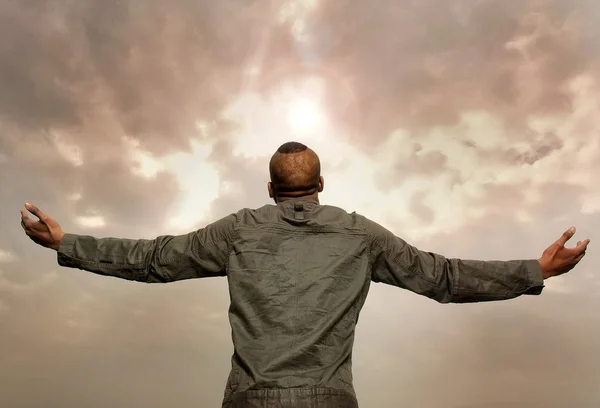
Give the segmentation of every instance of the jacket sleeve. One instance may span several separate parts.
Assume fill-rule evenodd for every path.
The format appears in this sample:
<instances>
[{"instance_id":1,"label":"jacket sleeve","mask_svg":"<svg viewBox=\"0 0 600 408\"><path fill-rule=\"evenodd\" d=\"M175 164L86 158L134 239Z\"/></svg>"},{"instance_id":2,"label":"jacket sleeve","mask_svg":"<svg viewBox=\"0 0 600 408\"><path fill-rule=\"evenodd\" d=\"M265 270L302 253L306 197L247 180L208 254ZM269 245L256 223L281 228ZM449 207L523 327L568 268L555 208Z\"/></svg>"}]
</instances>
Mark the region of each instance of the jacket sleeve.
<instances>
[{"instance_id":1,"label":"jacket sleeve","mask_svg":"<svg viewBox=\"0 0 600 408\"><path fill-rule=\"evenodd\" d=\"M443 303L460 303L504 300L514 298L524 294L539 295L544 287L541 269L538 260L486 261L455 259L448 259L441 255L422 251L410 245L383 227L365 218L367 234L370 242L371 278L373 282L381 282L403 288Z\"/></svg>"},{"instance_id":2,"label":"jacket sleeve","mask_svg":"<svg viewBox=\"0 0 600 408\"><path fill-rule=\"evenodd\" d=\"M227 262L233 237L236 232L236 215L232 214L196 231L178 236L160 236L152 240L140 240L109 238L99 238L65 233L58 250L58 264L62 266L76 268L107 276L150 283L164 283L187 279L226 275Z\"/></svg>"}]
</instances>

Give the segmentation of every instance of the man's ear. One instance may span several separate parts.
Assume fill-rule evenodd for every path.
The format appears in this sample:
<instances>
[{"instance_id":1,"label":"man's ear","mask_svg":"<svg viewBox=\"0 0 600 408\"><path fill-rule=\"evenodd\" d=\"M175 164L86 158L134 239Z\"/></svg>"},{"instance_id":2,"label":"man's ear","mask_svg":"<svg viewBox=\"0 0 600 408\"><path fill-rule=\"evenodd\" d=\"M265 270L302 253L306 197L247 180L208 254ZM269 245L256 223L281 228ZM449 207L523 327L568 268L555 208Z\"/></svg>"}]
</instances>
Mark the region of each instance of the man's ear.
<instances>
[{"instance_id":1,"label":"man's ear","mask_svg":"<svg viewBox=\"0 0 600 408\"><path fill-rule=\"evenodd\" d=\"M325 184L323 176L320 176L319 181L318 187L318 191L319 193L323 191L324 190L324 186Z\"/></svg>"},{"instance_id":2,"label":"man's ear","mask_svg":"<svg viewBox=\"0 0 600 408\"><path fill-rule=\"evenodd\" d=\"M269 198L274 198L274 194L273 187L271 182L268 182L267 186L268 190Z\"/></svg>"}]
</instances>

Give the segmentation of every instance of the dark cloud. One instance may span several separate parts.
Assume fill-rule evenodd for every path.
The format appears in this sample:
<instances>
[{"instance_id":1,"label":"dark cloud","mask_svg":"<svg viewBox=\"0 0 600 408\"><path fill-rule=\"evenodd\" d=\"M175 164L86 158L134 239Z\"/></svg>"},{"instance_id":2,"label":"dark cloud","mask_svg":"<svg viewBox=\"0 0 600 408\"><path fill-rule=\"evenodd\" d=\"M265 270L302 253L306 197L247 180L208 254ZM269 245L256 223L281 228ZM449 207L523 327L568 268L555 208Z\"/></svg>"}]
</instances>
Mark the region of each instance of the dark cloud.
<instances>
[{"instance_id":1,"label":"dark cloud","mask_svg":"<svg viewBox=\"0 0 600 408\"><path fill-rule=\"evenodd\" d=\"M381 140L397 127L416 129L457 123L460 112L487 109L502 117L513 127L522 127L526 115L570 112L572 101L565 87L567 81L579 74L593 72L598 60L598 53L589 53L593 37L598 38L597 9L592 1L563 2L559 1L543 2L461 1L445 2L419 1L365 3L346 1L325 3L321 9L319 18L336 40L330 51L322 60L323 65L332 67L351 84L357 103L352 110L337 100L338 93L332 93L330 107L337 115L339 122L358 129L354 142L374 147L373 140ZM367 133L371 136L369 142L358 135Z\"/></svg>"},{"instance_id":2,"label":"dark cloud","mask_svg":"<svg viewBox=\"0 0 600 408\"><path fill-rule=\"evenodd\" d=\"M3 3L0 24L0 86L4 91L0 97L0 115L6 120L26 128L60 128L80 144L85 139L102 138L104 144L119 142L121 136L126 135L139 140L142 147L156 154L189 147L189 138L195 135L195 121L215 119L234 93L241 91L244 66L257 48L261 32L265 26L270 26L275 39L264 54L264 66L267 71L278 60L289 56L285 43L285 28L272 23L275 10L266 2L249 1L241 2L180 1L175 3L130 1L72 2L57 0L52 2Z\"/></svg>"},{"instance_id":3,"label":"dark cloud","mask_svg":"<svg viewBox=\"0 0 600 408\"><path fill-rule=\"evenodd\" d=\"M427 177L439 175L443 173L447 173L452 171L447 166L448 157L445 153L438 151L433 151L423 152L420 144L414 141L411 146L400 146L401 152L398 152L398 158L393 160L391 167L384 170L385 174L380 174L377 180L378 187L385 191L401 184L409 178L418 177ZM412 144L408 140L407 145Z\"/></svg>"},{"instance_id":4,"label":"dark cloud","mask_svg":"<svg viewBox=\"0 0 600 408\"><path fill-rule=\"evenodd\" d=\"M10 158L3 162L4 191L29 200L46 203L45 208L58 216L99 214L105 218L113 234L120 231L113 226L127 227L162 223L179 191L173 176L162 173L149 181L131 173L132 160L123 140L124 136L139 142L140 148L158 156L180 150L188 150L190 138L197 137L196 121L217 119L222 108L242 87L244 65L253 56L266 24L277 34L263 56L265 71L287 56L284 27L272 24L274 9L266 2L235 2L185 1L173 3L132 1L74 2L56 0L49 2L34 1L25 3L1 2L0 29L0 116L3 127L2 152ZM60 154L56 134L62 142L78 147L83 165L76 168ZM66 195L81 193L81 200L63 215L50 203L54 200L64 203ZM21 174L36 180L36 185L13 187L13 174ZM227 132L212 136L226 138Z\"/></svg>"},{"instance_id":5,"label":"dark cloud","mask_svg":"<svg viewBox=\"0 0 600 408\"><path fill-rule=\"evenodd\" d=\"M510 149L508 151L512 157L511 158L515 164L524 164L531 165L540 160L546 157L556 150L560 150L564 146L564 142L553 133L547 133L542 135L536 140L532 142L530 150L524 153L515 152L514 150Z\"/></svg>"}]
</instances>

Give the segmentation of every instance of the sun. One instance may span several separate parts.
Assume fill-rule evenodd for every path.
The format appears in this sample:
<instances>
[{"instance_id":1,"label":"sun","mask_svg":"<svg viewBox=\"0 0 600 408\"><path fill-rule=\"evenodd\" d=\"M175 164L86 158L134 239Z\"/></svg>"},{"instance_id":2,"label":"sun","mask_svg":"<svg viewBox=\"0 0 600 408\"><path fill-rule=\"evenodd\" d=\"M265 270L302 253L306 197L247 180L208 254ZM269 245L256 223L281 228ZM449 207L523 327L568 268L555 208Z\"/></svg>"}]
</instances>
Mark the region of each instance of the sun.
<instances>
[{"instance_id":1,"label":"sun","mask_svg":"<svg viewBox=\"0 0 600 408\"><path fill-rule=\"evenodd\" d=\"M323 121L324 117L322 109L317 102L307 97L301 97L291 101L288 112L287 121L288 119L288 124L293 130L303 132L309 132L315 130Z\"/></svg>"}]
</instances>

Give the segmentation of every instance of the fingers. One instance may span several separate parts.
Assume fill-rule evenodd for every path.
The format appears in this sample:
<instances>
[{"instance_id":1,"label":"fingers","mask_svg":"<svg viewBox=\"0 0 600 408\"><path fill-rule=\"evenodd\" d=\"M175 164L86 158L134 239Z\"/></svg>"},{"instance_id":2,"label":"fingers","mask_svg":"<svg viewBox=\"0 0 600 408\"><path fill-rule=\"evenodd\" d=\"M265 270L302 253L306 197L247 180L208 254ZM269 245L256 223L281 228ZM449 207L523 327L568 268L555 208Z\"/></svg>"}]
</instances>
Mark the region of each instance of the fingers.
<instances>
[{"instance_id":1,"label":"fingers","mask_svg":"<svg viewBox=\"0 0 600 408\"><path fill-rule=\"evenodd\" d=\"M43 212L36 206L30 203L25 203L25 208L30 212L39 218L42 222L46 223L49 218L50 217Z\"/></svg>"},{"instance_id":2,"label":"fingers","mask_svg":"<svg viewBox=\"0 0 600 408\"><path fill-rule=\"evenodd\" d=\"M21 216L21 225L25 231L26 230L27 230L32 221L24 210L20 210Z\"/></svg>"},{"instance_id":3,"label":"fingers","mask_svg":"<svg viewBox=\"0 0 600 408\"><path fill-rule=\"evenodd\" d=\"M576 258L587 250L587 247L590 241L591 240L587 239L583 241L578 241L577 246L576 246L572 248L561 248L561 250L564 254L569 256L573 258Z\"/></svg>"},{"instance_id":4,"label":"fingers","mask_svg":"<svg viewBox=\"0 0 600 408\"><path fill-rule=\"evenodd\" d=\"M587 239L583 241L579 241L576 247L576 249L580 252L584 253L585 252L590 241L590 239Z\"/></svg>"},{"instance_id":5,"label":"fingers","mask_svg":"<svg viewBox=\"0 0 600 408\"><path fill-rule=\"evenodd\" d=\"M44 222L40 221L36 221L30 218L24 210L20 210L21 216L21 225L24 230L28 235L31 233L35 232L46 231L50 229Z\"/></svg>"},{"instance_id":6,"label":"fingers","mask_svg":"<svg viewBox=\"0 0 600 408\"><path fill-rule=\"evenodd\" d=\"M20 210L20 213L22 217L21 216L23 222L25 220L30 220L29 216L27 214L24 210Z\"/></svg>"},{"instance_id":7,"label":"fingers","mask_svg":"<svg viewBox=\"0 0 600 408\"><path fill-rule=\"evenodd\" d=\"M574 262L577 263L585 256L587 247L590 241L591 240L587 239L583 241L578 241L578 243L576 247L571 249L572 251L572 255L570 255L574 258Z\"/></svg>"},{"instance_id":8,"label":"fingers","mask_svg":"<svg viewBox=\"0 0 600 408\"><path fill-rule=\"evenodd\" d=\"M576 230L577 229L573 226L572 226L563 233L560 238L555 242L559 244L559 245L564 246L569 239L573 236Z\"/></svg>"}]
</instances>

